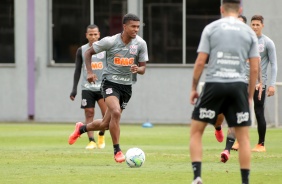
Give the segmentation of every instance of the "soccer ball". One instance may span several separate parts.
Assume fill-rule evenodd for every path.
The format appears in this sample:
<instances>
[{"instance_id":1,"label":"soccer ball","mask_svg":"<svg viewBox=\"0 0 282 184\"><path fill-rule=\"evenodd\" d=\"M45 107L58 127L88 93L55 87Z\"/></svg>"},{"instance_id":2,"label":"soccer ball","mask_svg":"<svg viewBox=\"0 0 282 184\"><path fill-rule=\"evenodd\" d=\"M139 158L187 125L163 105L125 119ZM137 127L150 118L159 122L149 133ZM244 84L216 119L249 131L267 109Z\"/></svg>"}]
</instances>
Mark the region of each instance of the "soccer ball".
<instances>
[{"instance_id":1,"label":"soccer ball","mask_svg":"<svg viewBox=\"0 0 282 184\"><path fill-rule=\"evenodd\" d=\"M145 154L141 149L137 148L131 148L126 152L125 159L125 160L128 166L132 168L136 168L140 167L144 164L145 160Z\"/></svg>"}]
</instances>

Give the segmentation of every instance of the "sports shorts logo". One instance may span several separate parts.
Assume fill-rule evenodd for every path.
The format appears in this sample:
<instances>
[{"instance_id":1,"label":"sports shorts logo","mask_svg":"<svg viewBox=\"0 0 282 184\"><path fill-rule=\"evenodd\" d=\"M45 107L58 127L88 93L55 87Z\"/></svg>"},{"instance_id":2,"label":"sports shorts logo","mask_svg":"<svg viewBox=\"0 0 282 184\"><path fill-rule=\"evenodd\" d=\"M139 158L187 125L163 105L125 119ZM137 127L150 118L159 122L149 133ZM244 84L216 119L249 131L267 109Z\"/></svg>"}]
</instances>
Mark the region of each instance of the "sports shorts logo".
<instances>
[{"instance_id":1,"label":"sports shorts logo","mask_svg":"<svg viewBox=\"0 0 282 184\"><path fill-rule=\"evenodd\" d=\"M86 106L87 104L87 100L86 99L82 99L81 104L82 106Z\"/></svg>"},{"instance_id":2,"label":"sports shorts logo","mask_svg":"<svg viewBox=\"0 0 282 184\"><path fill-rule=\"evenodd\" d=\"M107 88L106 90L106 94L112 94L113 92L112 88Z\"/></svg>"},{"instance_id":3,"label":"sports shorts logo","mask_svg":"<svg viewBox=\"0 0 282 184\"><path fill-rule=\"evenodd\" d=\"M237 124L241 124L241 123L249 120L249 113L247 112L239 112L241 113L236 113L237 119Z\"/></svg>"},{"instance_id":4,"label":"sports shorts logo","mask_svg":"<svg viewBox=\"0 0 282 184\"><path fill-rule=\"evenodd\" d=\"M200 117L199 115L200 119L202 119L206 118L213 119L215 116L215 111L211 110L207 110L206 108L200 108Z\"/></svg>"}]
</instances>

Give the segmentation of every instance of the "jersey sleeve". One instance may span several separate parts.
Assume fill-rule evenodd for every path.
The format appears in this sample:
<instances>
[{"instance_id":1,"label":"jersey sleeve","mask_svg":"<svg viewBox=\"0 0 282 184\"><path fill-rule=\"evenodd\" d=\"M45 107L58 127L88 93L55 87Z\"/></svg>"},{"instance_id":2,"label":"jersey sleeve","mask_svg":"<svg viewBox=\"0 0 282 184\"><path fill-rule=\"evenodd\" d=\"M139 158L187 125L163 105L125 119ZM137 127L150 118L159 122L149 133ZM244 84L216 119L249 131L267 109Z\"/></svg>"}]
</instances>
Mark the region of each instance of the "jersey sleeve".
<instances>
[{"instance_id":1,"label":"jersey sleeve","mask_svg":"<svg viewBox=\"0 0 282 184\"><path fill-rule=\"evenodd\" d=\"M256 35L254 34L256 33L251 32L251 36L252 42L250 50L248 54L248 58L259 57L260 57L260 56L258 48L258 40Z\"/></svg>"},{"instance_id":2,"label":"jersey sleeve","mask_svg":"<svg viewBox=\"0 0 282 184\"><path fill-rule=\"evenodd\" d=\"M143 41L142 43L141 41L140 48L141 46L139 53L138 62L147 62L149 60L148 57L148 52L147 45L145 41Z\"/></svg>"},{"instance_id":3,"label":"jersey sleeve","mask_svg":"<svg viewBox=\"0 0 282 184\"><path fill-rule=\"evenodd\" d=\"M275 45L273 41L269 39L267 45L267 50L269 61L271 68L271 73L270 86L275 86L277 74L277 61L276 50Z\"/></svg>"},{"instance_id":4,"label":"jersey sleeve","mask_svg":"<svg viewBox=\"0 0 282 184\"><path fill-rule=\"evenodd\" d=\"M209 40L210 30L210 26L206 26L203 31L201 37L197 52L200 53L198 52L203 52L209 54L210 54L210 44Z\"/></svg>"},{"instance_id":5,"label":"jersey sleeve","mask_svg":"<svg viewBox=\"0 0 282 184\"><path fill-rule=\"evenodd\" d=\"M95 52L95 53L99 53L103 51L108 51L113 45L116 37L114 36L110 37L106 37L102 39L99 41L93 43L93 48Z\"/></svg>"}]
</instances>

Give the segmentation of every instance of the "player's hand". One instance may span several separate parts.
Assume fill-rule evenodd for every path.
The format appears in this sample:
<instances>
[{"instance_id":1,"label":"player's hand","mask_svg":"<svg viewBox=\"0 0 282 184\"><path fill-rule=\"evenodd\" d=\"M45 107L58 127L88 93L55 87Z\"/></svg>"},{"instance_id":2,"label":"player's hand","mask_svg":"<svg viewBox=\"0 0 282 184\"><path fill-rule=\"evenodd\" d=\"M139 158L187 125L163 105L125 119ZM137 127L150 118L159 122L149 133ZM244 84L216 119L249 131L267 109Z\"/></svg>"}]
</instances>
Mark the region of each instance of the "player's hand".
<instances>
[{"instance_id":1,"label":"player's hand","mask_svg":"<svg viewBox=\"0 0 282 184\"><path fill-rule=\"evenodd\" d=\"M268 97L273 96L275 92L275 88L273 86L269 86L267 91L267 95Z\"/></svg>"},{"instance_id":2,"label":"player's hand","mask_svg":"<svg viewBox=\"0 0 282 184\"><path fill-rule=\"evenodd\" d=\"M197 91L196 90L192 90L190 96L190 103L193 105L195 105L196 101L197 98L198 100L199 95Z\"/></svg>"},{"instance_id":3,"label":"player's hand","mask_svg":"<svg viewBox=\"0 0 282 184\"><path fill-rule=\"evenodd\" d=\"M134 65L131 65L130 71L133 73L137 73L138 71L138 66L136 64L132 64Z\"/></svg>"},{"instance_id":4,"label":"player's hand","mask_svg":"<svg viewBox=\"0 0 282 184\"><path fill-rule=\"evenodd\" d=\"M70 98L73 102L77 93L76 91L72 91L70 95Z\"/></svg>"},{"instance_id":5,"label":"player's hand","mask_svg":"<svg viewBox=\"0 0 282 184\"><path fill-rule=\"evenodd\" d=\"M255 89L259 91L258 96L258 100L262 100L261 99L263 88L262 87L262 83L258 83L258 85L257 83Z\"/></svg>"},{"instance_id":6,"label":"player's hand","mask_svg":"<svg viewBox=\"0 0 282 184\"><path fill-rule=\"evenodd\" d=\"M94 82L98 79L97 78L96 74L90 73L92 74L87 74L87 80L89 83L93 83L91 82L96 83Z\"/></svg>"}]
</instances>

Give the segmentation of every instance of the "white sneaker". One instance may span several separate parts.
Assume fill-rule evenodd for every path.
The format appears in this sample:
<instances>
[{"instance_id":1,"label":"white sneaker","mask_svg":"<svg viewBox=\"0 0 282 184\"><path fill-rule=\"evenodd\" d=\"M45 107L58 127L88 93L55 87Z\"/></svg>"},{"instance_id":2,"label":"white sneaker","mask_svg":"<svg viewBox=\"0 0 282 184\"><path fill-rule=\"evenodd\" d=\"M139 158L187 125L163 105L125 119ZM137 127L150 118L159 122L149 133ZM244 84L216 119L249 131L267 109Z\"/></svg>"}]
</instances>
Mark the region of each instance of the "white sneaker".
<instances>
[{"instance_id":1,"label":"white sneaker","mask_svg":"<svg viewBox=\"0 0 282 184\"><path fill-rule=\"evenodd\" d=\"M202 179L199 177L198 177L191 183L194 184L203 184Z\"/></svg>"}]
</instances>

